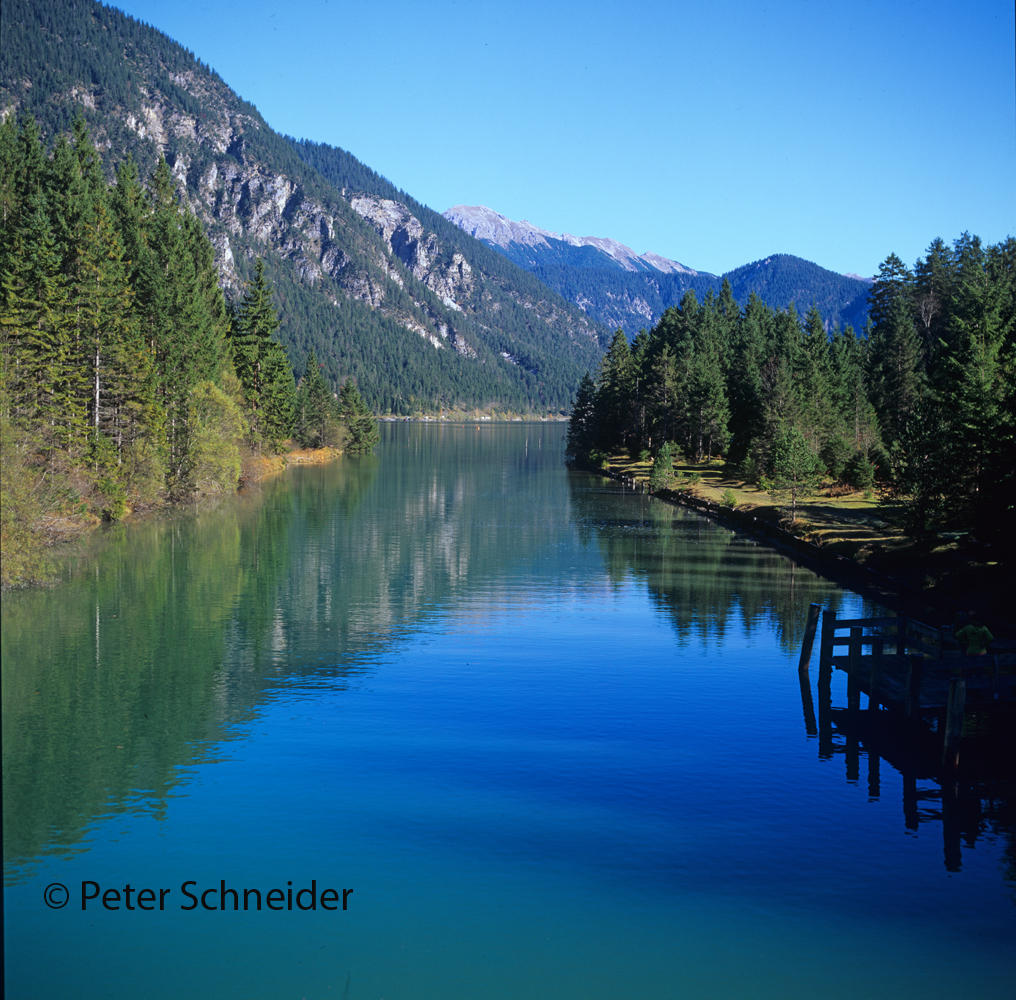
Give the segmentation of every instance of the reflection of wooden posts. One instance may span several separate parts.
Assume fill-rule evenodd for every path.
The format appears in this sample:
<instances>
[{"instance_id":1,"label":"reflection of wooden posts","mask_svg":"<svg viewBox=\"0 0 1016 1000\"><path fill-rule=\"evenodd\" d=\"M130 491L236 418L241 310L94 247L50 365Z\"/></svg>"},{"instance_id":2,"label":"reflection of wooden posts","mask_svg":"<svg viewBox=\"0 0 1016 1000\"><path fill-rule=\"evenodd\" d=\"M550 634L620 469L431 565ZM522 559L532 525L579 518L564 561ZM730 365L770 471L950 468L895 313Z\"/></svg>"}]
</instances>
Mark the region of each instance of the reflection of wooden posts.
<instances>
[{"instance_id":1,"label":"reflection of wooden posts","mask_svg":"<svg viewBox=\"0 0 1016 1000\"><path fill-rule=\"evenodd\" d=\"M876 712L879 708L879 689L881 677L884 642L884 637L878 636L873 638L872 645L872 657L869 681L869 711Z\"/></svg>"},{"instance_id":2,"label":"reflection of wooden posts","mask_svg":"<svg viewBox=\"0 0 1016 1000\"><path fill-rule=\"evenodd\" d=\"M832 760L832 640L836 633L836 611L822 611L822 637L819 641L819 760Z\"/></svg>"},{"instance_id":3,"label":"reflection of wooden posts","mask_svg":"<svg viewBox=\"0 0 1016 1000\"><path fill-rule=\"evenodd\" d=\"M831 679L833 647L835 632L836 615L834 611L823 611L822 616L822 630L820 644L820 668L819 683L822 683L823 672L827 673Z\"/></svg>"},{"instance_id":4,"label":"reflection of wooden posts","mask_svg":"<svg viewBox=\"0 0 1016 1000\"><path fill-rule=\"evenodd\" d=\"M833 756L833 735L831 686L830 682L831 674L831 667L826 667L820 674L818 689L819 756L819 760L831 760Z\"/></svg>"},{"instance_id":5,"label":"reflection of wooden posts","mask_svg":"<svg viewBox=\"0 0 1016 1000\"><path fill-rule=\"evenodd\" d=\"M954 678L950 680L948 699L946 707L946 715L942 762L944 767L954 771L958 767L959 759L959 746L962 735L964 718L966 687L965 678Z\"/></svg>"},{"instance_id":6,"label":"reflection of wooden posts","mask_svg":"<svg viewBox=\"0 0 1016 1000\"><path fill-rule=\"evenodd\" d=\"M880 756L869 744L868 749L868 790L869 800L877 800L880 796Z\"/></svg>"},{"instance_id":7,"label":"reflection of wooden posts","mask_svg":"<svg viewBox=\"0 0 1016 1000\"><path fill-rule=\"evenodd\" d=\"M954 780L943 782L942 789L942 812L943 834L944 859L946 871L958 873L961 869L962 856L960 839L961 835L961 822L958 783Z\"/></svg>"},{"instance_id":8,"label":"reflection of wooden posts","mask_svg":"<svg viewBox=\"0 0 1016 1000\"><path fill-rule=\"evenodd\" d=\"M903 772L903 801L905 825L906 829L916 831L919 826L919 816L917 804L916 775L912 772Z\"/></svg>"},{"instance_id":9,"label":"reflection of wooden posts","mask_svg":"<svg viewBox=\"0 0 1016 1000\"><path fill-rule=\"evenodd\" d=\"M806 732L807 736L814 736L818 733L808 671L806 667L798 671Z\"/></svg>"},{"instance_id":10,"label":"reflection of wooden posts","mask_svg":"<svg viewBox=\"0 0 1016 1000\"><path fill-rule=\"evenodd\" d=\"M858 711L860 707L860 676L862 645L862 638L863 628L854 626L850 628L848 671L848 702L847 706L849 711L854 712Z\"/></svg>"},{"instance_id":11,"label":"reflection of wooden posts","mask_svg":"<svg viewBox=\"0 0 1016 1000\"><path fill-rule=\"evenodd\" d=\"M804 638L799 661L799 671L806 673L809 667L820 609L819 605L812 603L809 608Z\"/></svg>"},{"instance_id":12,"label":"reflection of wooden posts","mask_svg":"<svg viewBox=\"0 0 1016 1000\"><path fill-rule=\"evenodd\" d=\"M899 615L896 620L897 635L896 646L896 656L905 656L906 644L907 620L905 616Z\"/></svg>"},{"instance_id":13,"label":"reflection of wooden posts","mask_svg":"<svg viewBox=\"0 0 1016 1000\"><path fill-rule=\"evenodd\" d=\"M856 713L860 711L860 701L861 691L860 678L854 673L849 673L847 680L847 708L849 712Z\"/></svg>"},{"instance_id":14,"label":"reflection of wooden posts","mask_svg":"<svg viewBox=\"0 0 1016 1000\"><path fill-rule=\"evenodd\" d=\"M919 654L912 654L910 658L910 666L908 674L904 716L909 723L916 723L920 716L920 695L923 665L923 656Z\"/></svg>"},{"instance_id":15,"label":"reflection of wooden posts","mask_svg":"<svg viewBox=\"0 0 1016 1000\"><path fill-rule=\"evenodd\" d=\"M846 781L853 783L858 783L860 767L859 740L855 730L851 729L847 736L845 752L846 764Z\"/></svg>"}]
</instances>

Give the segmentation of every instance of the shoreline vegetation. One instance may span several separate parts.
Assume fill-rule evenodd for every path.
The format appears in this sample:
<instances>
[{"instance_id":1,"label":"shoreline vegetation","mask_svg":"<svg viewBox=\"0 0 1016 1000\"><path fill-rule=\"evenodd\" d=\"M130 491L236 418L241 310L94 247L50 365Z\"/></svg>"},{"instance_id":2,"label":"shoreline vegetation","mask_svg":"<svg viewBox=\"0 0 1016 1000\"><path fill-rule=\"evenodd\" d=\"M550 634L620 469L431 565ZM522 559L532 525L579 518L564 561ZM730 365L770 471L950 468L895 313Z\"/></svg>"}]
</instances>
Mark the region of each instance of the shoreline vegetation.
<instances>
[{"instance_id":1,"label":"shoreline vegetation","mask_svg":"<svg viewBox=\"0 0 1016 1000\"><path fill-rule=\"evenodd\" d=\"M37 476L34 482L22 485L21 496L12 496L6 482L3 494L3 565L0 587L3 591L55 584L59 576L53 554L61 548L81 542L98 529L112 522L84 504L47 506L47 494L44 485ZM192 508L203 501L219 499L255 487L261 482L292 467L327 463L343 455L343 450L333 447L303 448L288 440L279 452L258 454L247 452L241 456L240 472L234 489L222 489L193 494L185 499L163 497L134 505L126 504L118 521L128 523ZM5 446L4 459L6 463L9 453Z\"/></svg>"},{"instance_id":2,"label":"shoreline vegetation","mask_svg":"<svg viewBox=\"0 0 1016 1000\"><path fill-rule=\"evenodd\" d=\"M117 166L115 184L107 184L83 119L75 119L71 136L59 135L49 155L31 116L16 125L10 116L0 127L0 485L0 536L3 589L41 583L53 577L47 547L82 535L100 523L229 494L285 464L287 450L298 463L320 455L369 453L378 440L378 427L351 377L332 387L311 350L299 382L277 335L279 319L261 258L254 260L254 278L238 298L228 302L219 284L212 247L198 219L180 203L171 169L162 158L144 184L130 157Z\"/></svg>"}]
</instances>

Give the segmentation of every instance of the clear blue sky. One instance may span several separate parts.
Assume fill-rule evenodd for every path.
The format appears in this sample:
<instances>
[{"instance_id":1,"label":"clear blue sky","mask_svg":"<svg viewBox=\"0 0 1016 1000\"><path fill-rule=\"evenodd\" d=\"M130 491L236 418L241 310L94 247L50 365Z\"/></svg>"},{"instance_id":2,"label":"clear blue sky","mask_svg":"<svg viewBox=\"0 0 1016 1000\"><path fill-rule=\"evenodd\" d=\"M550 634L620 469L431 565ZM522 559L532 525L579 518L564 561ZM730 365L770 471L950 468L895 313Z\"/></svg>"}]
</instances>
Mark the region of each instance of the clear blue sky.
<instances>
[{"instance_id":1,"label":"clear blue sky","mask_svg":"<svg viewBox=\"0 0 1016 1000\"><path fill-rule=\"evenodd\" d=\"M191 49L281 132L340 146L434 209L480 204L553 231L609 237L717 274L773 253L792 253L837 271L871 275L891 251L911 265L937 235L950 242L966 229L992 244L1016 233L1016 66L1013 0L854 0L667 2L658 0L359 2L348 0L127 0L116 5Z\"/></svg>"}]
</instances>

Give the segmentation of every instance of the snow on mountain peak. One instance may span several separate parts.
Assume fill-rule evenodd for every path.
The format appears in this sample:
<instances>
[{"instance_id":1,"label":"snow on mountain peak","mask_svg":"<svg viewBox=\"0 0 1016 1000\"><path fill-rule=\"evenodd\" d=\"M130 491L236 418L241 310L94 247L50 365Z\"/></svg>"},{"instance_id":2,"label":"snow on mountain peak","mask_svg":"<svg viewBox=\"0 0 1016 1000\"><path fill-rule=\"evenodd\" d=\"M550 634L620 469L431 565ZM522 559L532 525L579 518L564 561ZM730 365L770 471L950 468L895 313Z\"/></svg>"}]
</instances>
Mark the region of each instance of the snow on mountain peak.
<instances>
[{"instance_id":1,"label":"snow on mountain peak","mask_svg":"<svg viewBox=\"0 0 1016 1000\"><path fill-rule=\"evenodd\" d=\"M460 205L443 212L444 217L475 238L491 242L504 249L513 243L534 248L550 247L549 240L556 240L577 247L590 246L610 257L625 270L632 271L656 270L665 273L682 273L693 275L699 273L682 264L653 253L638 255L630 248L613 239L600 237L576 237L568 233L559 234L534 226L526 220L516 222L485 206L466 206Z\"/></svg>"}]
</instances>

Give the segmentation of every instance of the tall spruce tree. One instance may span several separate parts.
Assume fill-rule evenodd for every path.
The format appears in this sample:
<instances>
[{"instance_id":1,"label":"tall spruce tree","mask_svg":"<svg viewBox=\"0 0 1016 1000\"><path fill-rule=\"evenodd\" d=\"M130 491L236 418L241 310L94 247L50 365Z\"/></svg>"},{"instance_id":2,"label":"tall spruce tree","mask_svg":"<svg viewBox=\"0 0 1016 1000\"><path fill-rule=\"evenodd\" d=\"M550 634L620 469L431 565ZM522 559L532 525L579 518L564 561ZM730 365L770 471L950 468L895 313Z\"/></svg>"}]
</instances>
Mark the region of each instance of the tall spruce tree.
<instances>
[{"instance_id":1,"label":"tall spruce tree","mask_svg":"<svg viewBox=\"0 0 1016 1000\"><path fill-rule=\"evenodd\" d=\"M600 419L597 438L604 449L627 448L634 435L634 396L636 373L628 340L623 330L617 329L600 366L597 382L598 415Z\"/></svg>"},{"instance_id":2,"label":"tall spruce tree","mask_svg":"<svg viewBox=\"0 0 1016 1000\"><path fill-rule=\"evenodd\" d=\"M568 428L566 450L567 454L576 460L585 461L592 450L596 447L597 437L596 408L596 385L591 375L587 372L580 381L573 404Z\"/></svg>"},{"instance_id":3,"label":"tall spruce tree","mask_svg":"<svg viewBox=\"0 0 1016 1000\"><path fill-rule=\"evenodd\" d=\"M273 291L265 275L263 259L258 258L255 264L255 276L233 318L231 333L232 358L236 373L244 390L251 447L258 448L264 446L274 449L291 433L296 401L296 392L291 367L280 344L274 339L279 323L273 300Z\"/></svg>"},{"instance_id":4,"label":"tall spruce tree","mask_svg":"<svg viewBox=\"0 0 1016 1000\"><path fill-rule=\"evenodd\" d=\"M296 398L293 436L297 443L306 448L336 447L340 445L339 415L337 401L322 374L315 353L311 352L307 360L305 374L299 385Z\"/></svg>"},{"instance_id":5,"label":"tall spruce tree","mask_svg":"<svg viewBox=\"0 0 1016 1000\"><path fill-rule=\"evenodd\" d=\"M340 414L348 432L348 441L346 449L350 454L362 454L371 452L381 438L377 422L362 398L355 383L351 378L347 378L339 393Z\"/></svg>"}]
</instances>

